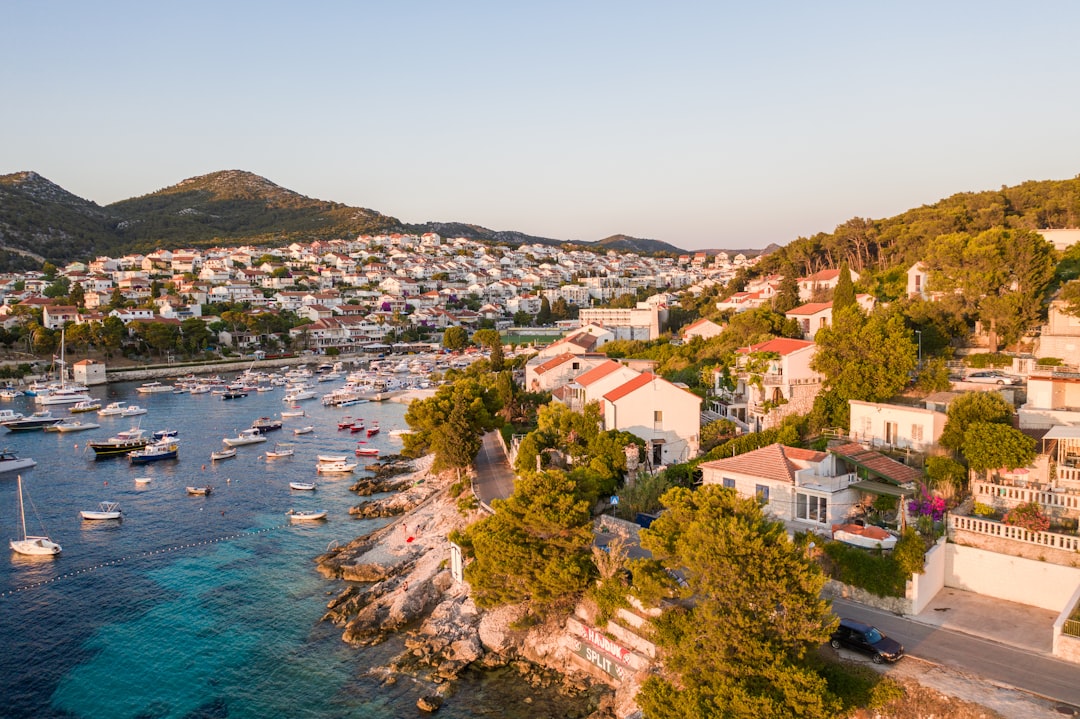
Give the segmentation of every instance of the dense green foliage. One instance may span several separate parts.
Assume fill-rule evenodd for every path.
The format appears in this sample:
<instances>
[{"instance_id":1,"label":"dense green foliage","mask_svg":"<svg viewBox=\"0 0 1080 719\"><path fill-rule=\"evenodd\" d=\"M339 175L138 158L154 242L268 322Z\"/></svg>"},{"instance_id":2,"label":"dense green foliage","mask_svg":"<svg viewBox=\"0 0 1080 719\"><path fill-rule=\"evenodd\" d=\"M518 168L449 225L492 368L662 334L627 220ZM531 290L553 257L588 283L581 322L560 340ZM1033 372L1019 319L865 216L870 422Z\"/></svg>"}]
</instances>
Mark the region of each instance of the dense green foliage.
<instances>
[{"instance_id":1,"label":"dense green foliage","mask_svg":"<svg viewBox=\"0 0 1080 719\"><path fill-rule=\"evenodd\" d=\"M642 535L642 545L667 566L682 572L687 582L686 595L694 597L691 605L668 608L656 622L655 640L665 660L663 674L647 679L636 699L647 716L685 719L700 717L831 717L841 706L813 665L811 651L827 640L835 619L819 595L826 579L817 566L807 558L806 548L789 540L782 523L765 518L756 502L714 485L695 490L673 489L663 499L668 508Z\"/></svg>"},{"instance_id":2,"label":"dense green foliage","mask_svg":"<svg viewBox=\"0 0 1080 719\"><path fill-rule=\"evenodd\" d=\"M904 597L907 580L915 573L921 573L923 569L925 546L923 539L912 529L907 529L891 553L873 552L836 541L824 543L823 551L830 561L832 577L843 583L861 588L879 596L894 597Z\"/></svg>"},{"instance_id":3,"label":"dense green foliage","mask_svg":"<svg viewBox=\"0 0 1080 719\"><path fill-rule=\"evenodd\" d=\"M963 447L968 427L975 423L995 423L1010 425L1013 414L1013 407L998 392L971 392L962 395L954 399L947 408L947 420L938 443L947 448L958 452Z\"/></svg>"},{"instance_id":4,"label":"dense green foliage","mask_svg":"<svg viewBox=\"0 0 1080 719\"><path fill-rule=\"evenodd\" d=\"M962 450L971 470L980 472L1003 468L1009 470L1028 466L1034 461L1036 444L1035 440L1016 429L1005 424L986 422L972 422L965 431Z\"/></svg>"},{"instance_id":5,"label":"dense green foliage","mask_svg":"<svg viewBox=\"0 0 1080 719\"><path fill-rule=\"evenodd\" d=\"M501 407L498 397L494 390L473 378L463 378L453 383L441 386L433 397L412 402L405 413L405 419L414 433L405 436L403 453L407 456L420 456L428 452L435 452L434 471L469 466L479 449L481 433L497 427L501 421L495 416Z\"/></svg>"}]
</instances>

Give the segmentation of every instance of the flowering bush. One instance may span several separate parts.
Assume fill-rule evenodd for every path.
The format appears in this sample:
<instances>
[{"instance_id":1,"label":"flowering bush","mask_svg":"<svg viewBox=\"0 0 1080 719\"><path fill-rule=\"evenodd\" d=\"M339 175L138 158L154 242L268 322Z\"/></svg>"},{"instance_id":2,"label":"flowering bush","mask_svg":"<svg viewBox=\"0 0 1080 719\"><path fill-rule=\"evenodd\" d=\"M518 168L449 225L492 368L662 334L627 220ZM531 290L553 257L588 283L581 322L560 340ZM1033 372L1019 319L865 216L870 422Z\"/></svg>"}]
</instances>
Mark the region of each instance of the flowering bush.
<instances>
[{"instance_id":1,"label":"flowering bush","mask_svg":"<svg viewBox=\"0 0 1080 719\"><path fill-rule=\"evenodd\" d=\"M921 488L921 498L908 501L908 512L917 517L931 517L933 521L942 521L946 509L946 503L943 497L939 496L932 496L928 494L925 488Z\"/></svg>"},{"instance_id":2,"label":"flowering bush","mask_svg":"<svg viewBox=\"0 0 1080 719\"><path fill-rule=\"evenodd\" d=\"M1032 532L1046 531L1050 525L1050 519L1042 513L1040 506L1034 502L1030 502L1018 506L1009 512L1005 514L1002 521L1007 525L1020 527Z\"/></svg>"}]
</instances>

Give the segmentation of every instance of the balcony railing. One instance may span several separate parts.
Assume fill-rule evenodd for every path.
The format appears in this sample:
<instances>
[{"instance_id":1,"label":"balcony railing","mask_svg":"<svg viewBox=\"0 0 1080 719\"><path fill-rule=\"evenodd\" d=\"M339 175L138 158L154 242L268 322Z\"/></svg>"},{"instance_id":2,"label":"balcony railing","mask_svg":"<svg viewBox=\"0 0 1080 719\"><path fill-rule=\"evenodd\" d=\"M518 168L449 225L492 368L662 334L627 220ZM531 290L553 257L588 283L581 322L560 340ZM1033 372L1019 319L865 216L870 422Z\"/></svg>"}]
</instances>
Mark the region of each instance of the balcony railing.
<instances>
[{"instance_id":1,"label":"balcony railing","mask_svg":"<svg viewBox=\"0 0 1080 719\"><path fill-rule=\"evenodd\" d=\"M999 522L961 515L949 515L949 525L950 531L966 531L989 536L1012 540L1028 544L1074 552L1080 551L1080 537L1049 532L1033 532L1020 527L1007 525Z\"/></svg>"}]
</instances>

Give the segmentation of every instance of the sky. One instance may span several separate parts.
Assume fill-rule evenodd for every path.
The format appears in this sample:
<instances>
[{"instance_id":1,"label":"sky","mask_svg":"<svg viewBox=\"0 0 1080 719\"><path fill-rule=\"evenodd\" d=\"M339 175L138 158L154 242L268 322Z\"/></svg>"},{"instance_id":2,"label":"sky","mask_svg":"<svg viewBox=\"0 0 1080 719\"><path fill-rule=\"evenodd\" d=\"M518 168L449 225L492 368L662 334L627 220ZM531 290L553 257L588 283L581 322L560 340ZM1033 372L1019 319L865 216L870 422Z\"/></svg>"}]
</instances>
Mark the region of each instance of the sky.
<instances>
[{"instance_id":1,"label":"sky","mask_svg":"<svg viewBox=\"0 0 1080 719\"><path fill-rule=\"evenodd\" d=\"M616 234L661 240L685 249L757 248L831 230L852 217L883 218L962 192L989 190L1030 180L1067 179L1080 175L1080 41L1080 3L1070 1L738 2L468 2L280 2L10 1L0 8L0 174L32 170L81 197L103 205L154 191L217 170L244 169L306 196L377 210L407 223L463 222L557 239L595 241Z\"/></svg>"}]
</instances>

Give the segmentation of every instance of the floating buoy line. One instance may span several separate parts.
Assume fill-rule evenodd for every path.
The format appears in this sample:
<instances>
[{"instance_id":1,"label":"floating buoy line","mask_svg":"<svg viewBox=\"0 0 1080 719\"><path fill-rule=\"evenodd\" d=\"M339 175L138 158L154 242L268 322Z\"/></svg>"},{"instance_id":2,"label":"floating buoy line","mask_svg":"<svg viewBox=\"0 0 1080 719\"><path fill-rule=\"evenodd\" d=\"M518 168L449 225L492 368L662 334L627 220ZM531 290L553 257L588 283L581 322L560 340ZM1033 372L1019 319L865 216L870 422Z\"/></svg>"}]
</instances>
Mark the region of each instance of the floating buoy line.
<instances>
[{"instance_id":1,"label":"floating buoy line","mask_svg":"<svg viewBox=\"0 0 1080 719\"><path fill-rule=\"evenodd\" d=\"M65 580L71 579L113 566L158 555L174 553L188 549L205 546L291 527L291 522L273 527L236 533L200 541L174 545L166 547L142 552L111 560L95 565L71 571L48 579L14 588L4 592L0 592L0 599Z\"/></svg>"}]
</instances>

